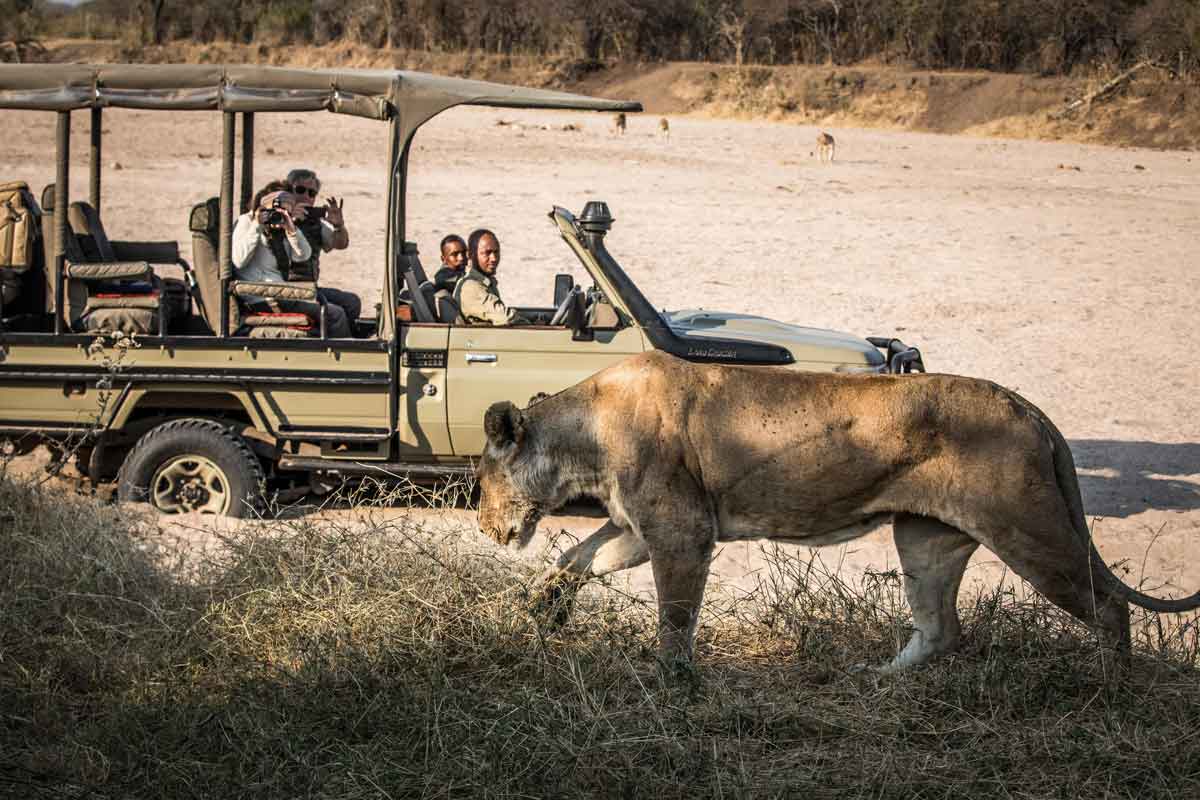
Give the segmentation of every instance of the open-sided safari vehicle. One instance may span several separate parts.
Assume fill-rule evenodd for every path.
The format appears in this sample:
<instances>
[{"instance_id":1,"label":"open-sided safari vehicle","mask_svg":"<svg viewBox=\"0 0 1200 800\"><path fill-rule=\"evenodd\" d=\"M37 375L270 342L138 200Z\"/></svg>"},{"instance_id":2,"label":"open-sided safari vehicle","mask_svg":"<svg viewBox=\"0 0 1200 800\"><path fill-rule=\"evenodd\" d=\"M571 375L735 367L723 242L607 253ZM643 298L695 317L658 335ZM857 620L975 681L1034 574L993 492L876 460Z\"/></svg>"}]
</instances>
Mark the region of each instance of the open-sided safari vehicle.
<instances>
[{"instance_id":1,"label":"open-sided safari vehicle","mask_svg":"<svg viewBox=\"0 0 1200 800\"><path fill-rule=\"evenodd\" d=\"M122 500L147 500L163 511L202 510L241 516L254 510L266 480L309 473L433 476L468 472L484 445L483 414L495 400L523 403L539 392L556 392L631 354L655 347L691 360L824 370L885 372L921 369L920 354L896 341L801 328L741 314L656 311L604 246L613 220L605 203L590 202L578 216L556 207L548 215L592 282L580 287L569 274L555 277L553 307L522 310L534 325L499 327L457 325L454 304L432 292L414 245L405 240L406 174L414 133L435 115L457 105L638 112L640 104L399 71L309 70L240 66L0 65L0 107L57 113L57 174L38 200L17 174L0 178L0 436L9 452L23 452L41 441L73 442L81 470L97 481L117 479ZM249 284L236 280L231 254L235 207L246 213L254 190L254 120L257 113L323 111L372 118L390 126L384 253L379 254L383 299L378 319L359 320L352 338L330 338L323 315L245 314L245 297L316 299L315 283ZM174 242L118 242L106 238L101 211L102 115L107 108L222 113L222 172L216 198L197 197L189 221L193 241L188 255ZM70 116L85 109L91 115L90 195L85 202L69 196ZM140 345L113 358L112 332L131 333Z\"/></svg>"}]
</instances>

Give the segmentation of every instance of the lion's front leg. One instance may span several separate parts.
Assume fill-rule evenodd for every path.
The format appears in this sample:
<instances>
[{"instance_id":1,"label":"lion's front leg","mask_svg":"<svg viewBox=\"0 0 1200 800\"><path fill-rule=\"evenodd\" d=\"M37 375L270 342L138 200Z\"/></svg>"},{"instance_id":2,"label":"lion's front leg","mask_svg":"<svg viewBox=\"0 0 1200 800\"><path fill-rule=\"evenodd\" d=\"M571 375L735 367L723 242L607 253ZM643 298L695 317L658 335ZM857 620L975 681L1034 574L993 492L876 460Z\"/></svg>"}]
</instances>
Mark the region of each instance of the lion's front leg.
<instances>
[{"instance_id":1,"label":"lion's front leg","mask_svg":"<svg viewBox=\"0 0 1200 800\"><path fill-rule=\"evenodd\" d=\"M649 559L649 552L643 540L636 533L609 520L596 532L558 557L554 566L545 571L541 577L542 589L538 604L539 610L551 613L550 623L553 628L565 624L572 610L577 593L589 579L641 565Z\"/></svg>"},{"instance_id":2,"label":"lion's front leg","mask_svg":"<svg viewBox=\"0 0 1200 800\"><path fill-rule=\"evenodd\" d=\"M643 531L649 547L659 609L659 649L661 659L666 665L692 661L693 640L709 570L716 534L715 526L705 521L696 520L695 524L684 524L677 527Z\"/></svg>"}]
</instances>

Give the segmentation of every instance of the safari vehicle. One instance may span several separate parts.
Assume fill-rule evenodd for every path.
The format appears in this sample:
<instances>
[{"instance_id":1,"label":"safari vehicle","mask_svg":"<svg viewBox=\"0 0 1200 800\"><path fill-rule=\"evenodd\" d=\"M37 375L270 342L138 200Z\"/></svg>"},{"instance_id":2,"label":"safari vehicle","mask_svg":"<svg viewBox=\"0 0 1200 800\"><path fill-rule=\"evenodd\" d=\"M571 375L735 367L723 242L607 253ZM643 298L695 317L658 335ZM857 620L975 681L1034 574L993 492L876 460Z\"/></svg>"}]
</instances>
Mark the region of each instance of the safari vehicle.
<instances>
[{"instance_id":1,"label":"safari vehicle","mask_svg":"<svg viewBox=\"0 0 1200 800\"><path fill-rule=\"evenodd\" d=\"M121 500L147 500L164 512L205 511L237 516L253 513L265 487L277 479L364 475L426 477L468 473L485 443L483 412L496 400L526 403L535 393L558 391L631 354L655 347L689 360L824 370L883 372L922 369L919 352L898 342L802 328L742 314L656 311L605 247L613 219L605 203L591 202L577 215L556 206L548 216L592 283L582 287L569 275L556 275L551 306L519 310L535 323L521 328L462 325L452 298L433 292L415 246L406 240L406 175L415 132L435 115L457 105L615 112L640 111L640 104L400 71L312 70L243 66L57 65L0 65L0 107L57 113L57 179L36 199L24 183L6 184L10 201L0 312L0 438L19 454L42 442L73 442L81 470L95 482L117 480ZM254 188L254 123L256 113L309 111L356 115L389 125L385 251L379 255L383 298L377 318L359 320L352 338L329 338L322 314L245 313L245 296L316 299L314 283L249 284L236 279L231 256L234 210L248 211ZM102 114L122 108L171 112L211 112L223 115L222 168L217 197L198 199L190 215L190 259L176 242L109 242L101 213ZM70 197L70 115L90 113L89 199ZM116 334L130 334L138 347L114 348Z\"/></svg>"}]
</instances>

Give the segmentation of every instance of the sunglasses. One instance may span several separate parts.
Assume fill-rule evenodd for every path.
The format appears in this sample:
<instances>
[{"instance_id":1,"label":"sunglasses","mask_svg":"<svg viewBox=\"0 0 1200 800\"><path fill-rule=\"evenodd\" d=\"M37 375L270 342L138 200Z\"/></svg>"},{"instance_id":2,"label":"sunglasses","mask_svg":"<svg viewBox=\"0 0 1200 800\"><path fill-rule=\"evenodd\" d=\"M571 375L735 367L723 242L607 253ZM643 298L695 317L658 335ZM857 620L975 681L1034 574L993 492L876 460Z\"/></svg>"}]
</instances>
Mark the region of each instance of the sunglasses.
<instances>
[{"instance_id":1,"label":"sunglasses","mask_svg":"<svg viewBox=\"0 0 1200 800\"><path fill-rule=\"evenodd\" d=\"M301 186L293 186L292 189L293 194L300 195L307 195L310 197L315 199L320 190Z\"/></svg>"}]
</instances>

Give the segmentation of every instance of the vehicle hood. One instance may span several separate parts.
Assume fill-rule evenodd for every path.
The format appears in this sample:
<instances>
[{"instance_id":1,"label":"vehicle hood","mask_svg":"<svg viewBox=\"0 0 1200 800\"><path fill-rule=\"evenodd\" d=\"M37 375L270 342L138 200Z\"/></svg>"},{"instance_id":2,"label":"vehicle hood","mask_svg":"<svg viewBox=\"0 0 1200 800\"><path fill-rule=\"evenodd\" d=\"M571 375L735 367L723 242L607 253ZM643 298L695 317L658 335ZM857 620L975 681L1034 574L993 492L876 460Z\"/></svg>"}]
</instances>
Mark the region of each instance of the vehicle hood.
<instances>
[{"instance_id":1,"label":"vehicle hood","mask_svg":"<svg viewBox=\"0 0 1200 800\"><path fill-rule=\"evenodd\" d=\"M675 334L688 340L715 339L732 339L773 344L788 349L798 365L842 365L850 367L874 367L884 364L884 358L878 349L864 339L836 331L792 325L769 319L750 315L700 310L683 310L664 313L664 319Z\"/></svg>"}]
</instances>

